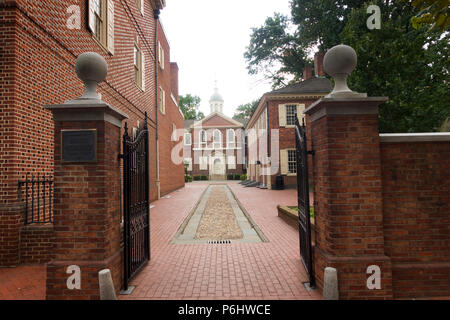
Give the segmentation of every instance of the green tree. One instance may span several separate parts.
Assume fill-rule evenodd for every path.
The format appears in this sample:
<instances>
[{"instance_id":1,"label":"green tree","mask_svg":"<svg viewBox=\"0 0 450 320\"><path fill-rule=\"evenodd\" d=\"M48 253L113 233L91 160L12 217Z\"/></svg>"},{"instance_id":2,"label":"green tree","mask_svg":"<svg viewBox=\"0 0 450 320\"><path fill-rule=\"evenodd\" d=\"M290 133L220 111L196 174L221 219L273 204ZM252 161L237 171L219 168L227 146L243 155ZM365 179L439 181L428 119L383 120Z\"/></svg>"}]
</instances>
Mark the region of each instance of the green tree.
<instances>
[{"instance_id":1,"label":"green tree","mask_svg":"<svg viewBox=\"0 0 450 320\"><path fill-rule=\"evenodd\" d=\"M302 78L303 65L312 63L306 58L313 48L325 51L335 45L342 43L352 46L358 54L358 67L349 79L350 87L355 91L366 92L371 96L383 95L389 97L389 102L382 105L380 112L380 132L391 132L432 131L437 129L450 114L449 87L448 33L437 31L428 31L424 28L415 29L410 25L411 18L418 14L418 10L410 4L398 1L376 1L306 0L291 0L291 17L268 18L263 26L254 30L245 55L250 73L263 73L277 87L283 83L288 76L298 79ZM380 5L382 16L380 30L368 30L366 23L369 16L366 11L368 4ZM275 41L263 41L265 36L280 37ZM297 59L296 63L286 63L286 56ZM285 55L277 54L280 44L284 47ZM255 44L262 44L261 49Z\"/></svg>"},{"instance_id":2,"label":"green tree","mask_svg":"<svg viewBox=\"0 0 450 320\"><path fill-rule=\"evenodd\" d=\"M233 119L246 119L250 118L252 114L257 107L259 102L259 100L254 100L253 102L245 104L239 105L236 110L233 116Z\"/></svg>"},{"instance_id":3,"label":"green tree","mask_svg":"<svg viewBox=\"0 0 450 320\"><path fill-rule=\"evenodd\" d=\"M189 94L184 95L186 96L181 95L180 97L179 95L179 105L182 112L186 120L199 120L204 118L204 114L203 113L198 111L200 105L201 99L197 96Z\"/></svg>"},{"instance_id":4,"label":"green tree","mask_svg":"<svg viewBox=\"0 0 450 320\"><path fill-rule=\"evenodd\" d=\"M410 3L420 11L420 12L411 18L411 22L414 28L418 28L422 26L429 26L430 30L438 29L442 31L446 29L450 26L450 0L401 0L401 1Z\"/></svg>"}]
</instances>

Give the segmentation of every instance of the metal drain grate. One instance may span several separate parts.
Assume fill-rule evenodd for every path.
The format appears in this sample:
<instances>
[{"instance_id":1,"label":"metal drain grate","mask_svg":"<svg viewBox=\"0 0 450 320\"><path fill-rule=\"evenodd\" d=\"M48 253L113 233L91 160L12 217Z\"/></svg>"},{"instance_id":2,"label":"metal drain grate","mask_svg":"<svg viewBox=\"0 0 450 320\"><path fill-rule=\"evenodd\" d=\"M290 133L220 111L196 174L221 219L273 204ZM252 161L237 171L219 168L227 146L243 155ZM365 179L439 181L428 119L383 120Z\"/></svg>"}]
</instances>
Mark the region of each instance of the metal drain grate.
<instances>
[{"instance_id":1,"label":"metal drain grate","mask_svg":"<svg viewBox=\"0 0 450 320\"><path fill-rule=\"evenodd\" d=\"M211 244L231 244L231 240L208 240L208 242L206 243Z\"/></svg>"}]
</instances>

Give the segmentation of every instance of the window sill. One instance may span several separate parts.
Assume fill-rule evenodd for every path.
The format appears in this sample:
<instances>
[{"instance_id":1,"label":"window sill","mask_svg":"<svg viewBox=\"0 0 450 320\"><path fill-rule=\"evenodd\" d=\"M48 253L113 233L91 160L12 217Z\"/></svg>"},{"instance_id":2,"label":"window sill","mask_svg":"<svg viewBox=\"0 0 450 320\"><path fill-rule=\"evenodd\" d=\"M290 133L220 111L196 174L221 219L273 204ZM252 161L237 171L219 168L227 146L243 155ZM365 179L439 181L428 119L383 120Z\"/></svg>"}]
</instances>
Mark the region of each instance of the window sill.
<instances>
[{"instance_id":1,"label":"window sill","mask_svg":"<svg viewBox=\"0 0 450 320\"><path fill-rule=\"evenodd\" d=\"M91 33L91 36L94 41L104 52L106 54L110 56L114 56L113 55L102 42L95 37L94 34Z\"/></svg>"}]
</instances>

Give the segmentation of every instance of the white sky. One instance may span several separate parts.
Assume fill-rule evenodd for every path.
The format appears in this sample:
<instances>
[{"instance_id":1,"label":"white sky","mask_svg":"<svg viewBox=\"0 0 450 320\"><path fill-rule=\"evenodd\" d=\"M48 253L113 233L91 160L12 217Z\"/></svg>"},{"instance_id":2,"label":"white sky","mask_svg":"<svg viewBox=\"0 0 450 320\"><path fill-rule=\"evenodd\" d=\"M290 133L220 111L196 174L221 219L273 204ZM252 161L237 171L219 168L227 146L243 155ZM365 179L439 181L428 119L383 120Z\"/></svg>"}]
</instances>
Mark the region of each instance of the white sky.
<instances>
[{"instance_id":1,"label":"white sky","mask_svg":"<svg viewBox=\"0 0 450 320\"><path fill-rule=\"evenodd\" d=\"M225 101L223 113L231 117L238 105L248 103L259 98L266 92L271 90L270 83L261 81L262 75L250 76L247 71L245 60L243 56L250 41L251 28L262 26L266 18L276 12L288 15L290 13L289 0L166 0L167 5L161 12L161 20L171 48L171 61L179 64L179 91L180 95L190 94L199 96L201 100L200 110L206 115L210 114L209 99L213 92L214 80L217 79L219 91Z\"/></svg>"}]
</instances>

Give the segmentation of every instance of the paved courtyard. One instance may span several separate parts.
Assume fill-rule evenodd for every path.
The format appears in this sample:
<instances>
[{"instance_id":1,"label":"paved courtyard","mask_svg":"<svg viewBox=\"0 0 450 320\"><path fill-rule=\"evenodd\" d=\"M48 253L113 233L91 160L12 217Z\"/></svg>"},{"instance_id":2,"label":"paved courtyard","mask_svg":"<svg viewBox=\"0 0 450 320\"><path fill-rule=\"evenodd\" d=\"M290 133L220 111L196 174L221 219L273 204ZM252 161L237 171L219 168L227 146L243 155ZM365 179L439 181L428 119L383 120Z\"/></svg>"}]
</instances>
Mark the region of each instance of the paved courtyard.
<instances>
[{"instance_id":1,"label":"paved courtyard","mask_svg":"<svg viewBox=\"0 0 450 320\"><path fill-rule=\"evenodd\" d=\"M169 198L164 198L153 203L151 218L151 244L152 252L151 261L132 282L136 287L132 295L119 297L122 299L321 299L320 295L315 291L307 292L302 283L308 279L299 257L298 232L288 225L277 216L276 205L295 205L296 190L277 191L254 188L246 188L235 182L227 183L269 242L251 243L232 242L228 244L170 244L171 240L209 184L193 183L187 184L185 188L171 194Z\"/></svg>"},{"instance_id":2,"label":"paved courtyard","mask_svg":"<svg viewBox=\"0 0 450 320\"><path fill-rule=\"evenodd\" d=\"M276 205L296 205L296 190L277 191L254 188L246 188L235 182L226 182L244 208L269 242L245 242L233 241L229 244L216 244L198 243L194 244L170 243L209 185L208 183L189 183L186 187L152 203L151 216L151 261L130 284L137 287L130 296L121 295L119 299L310 299L318 299L322 297L315 291L307 291L302 283L308 279L299 257L298 232L287 224L277 216ZM45 299L45 266L22 266L18 268L0 268L0 299ZM215 189L212 197L218 199L222 207L229 209L222 194ZM214 208L213 203L208 203L209 208Z\"/></svg>"}]
</instances>

